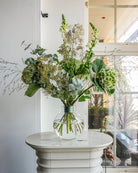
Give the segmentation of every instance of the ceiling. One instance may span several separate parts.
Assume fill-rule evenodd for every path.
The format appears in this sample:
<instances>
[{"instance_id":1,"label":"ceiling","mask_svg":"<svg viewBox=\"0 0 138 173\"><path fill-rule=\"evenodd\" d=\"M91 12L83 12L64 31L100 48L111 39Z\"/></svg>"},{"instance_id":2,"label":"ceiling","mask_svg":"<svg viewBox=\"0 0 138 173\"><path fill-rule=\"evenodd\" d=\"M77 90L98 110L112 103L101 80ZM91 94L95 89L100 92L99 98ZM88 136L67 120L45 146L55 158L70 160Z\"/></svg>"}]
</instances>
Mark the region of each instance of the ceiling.
<instances>
[{"instance_id":1,"label":"ceiling","mask_svg":"<svg viewBox=\"0 0 138 173\"><path fill-rule=\"evenodd\" d=\"M89 0L89 5L114 5L114 0ZM138 5L138 0L117 0L117 5Z\"/></svg>"}]
</instances>

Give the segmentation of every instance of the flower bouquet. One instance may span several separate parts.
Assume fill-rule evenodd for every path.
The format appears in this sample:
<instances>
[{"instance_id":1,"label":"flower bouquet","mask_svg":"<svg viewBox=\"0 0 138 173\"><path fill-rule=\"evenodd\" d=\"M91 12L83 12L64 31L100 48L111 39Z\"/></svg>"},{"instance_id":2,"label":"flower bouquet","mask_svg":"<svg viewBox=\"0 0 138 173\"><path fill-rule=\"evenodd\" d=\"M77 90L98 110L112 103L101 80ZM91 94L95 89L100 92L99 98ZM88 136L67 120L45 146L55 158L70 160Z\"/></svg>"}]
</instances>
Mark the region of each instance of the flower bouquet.
<instances>
[{"instance_id":1,"label":"flower bouquet","mask_svg":"<svg viewBox=\"0 0 138 173\"><path fill-rule=\"evenodd\" d=\"M115 85L117 80L117 75L115 70L107 68L104 63L103 60L97 59L92 62L93 50L97 42L97 38L98 32L94 25L91 22L90 25L93 31L92 34L92 39L90 39L86 47L86 50L84 50L83 42L83 38L84 32L81 24L76 24L73 26L69 26L65 19L64 15L62 15L62 22L60 30L62 36L63 42L55 54L46 54L44 49L39 46L35 49L31 51L31 57L27 58L25 62L26 66L22 73L22 80L28 87L24 95L31 97L41 88L54 98L59 98L64 105L64 114L59 119L54 121L54 125L53 126L58 135L62 137L65 135L69 136L70 134L75 136L76 134L81 133L84 127L84 122L76 117L73 112L73 106L77 101L82 102L90 98L90 88L94 87L97 91L101 91L110 95L114 93L115 89ZM31 46L29 45L24 49L27 49Z\"/></svg>"}]
</instances>

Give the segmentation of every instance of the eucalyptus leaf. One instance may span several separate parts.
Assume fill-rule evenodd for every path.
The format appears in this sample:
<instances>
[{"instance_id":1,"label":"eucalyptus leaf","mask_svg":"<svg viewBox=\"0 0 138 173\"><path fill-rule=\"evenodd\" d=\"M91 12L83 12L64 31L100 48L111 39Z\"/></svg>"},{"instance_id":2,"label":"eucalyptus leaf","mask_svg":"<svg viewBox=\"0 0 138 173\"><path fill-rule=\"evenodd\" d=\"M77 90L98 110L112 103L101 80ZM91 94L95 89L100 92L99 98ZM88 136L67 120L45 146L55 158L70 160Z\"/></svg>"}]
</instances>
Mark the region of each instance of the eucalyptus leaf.
<instances>
[{"instance_id":1,"label":"eucalyptus leaf","mask_svg":"<svg viewBox=\"0 0 138 173\"><path fill-rule=\"evenodd\" d=\"M34 59L30 57L31 58L26 59L25 64L28 65L33 64L35 60Z\"/></svg>"}]
</instances>

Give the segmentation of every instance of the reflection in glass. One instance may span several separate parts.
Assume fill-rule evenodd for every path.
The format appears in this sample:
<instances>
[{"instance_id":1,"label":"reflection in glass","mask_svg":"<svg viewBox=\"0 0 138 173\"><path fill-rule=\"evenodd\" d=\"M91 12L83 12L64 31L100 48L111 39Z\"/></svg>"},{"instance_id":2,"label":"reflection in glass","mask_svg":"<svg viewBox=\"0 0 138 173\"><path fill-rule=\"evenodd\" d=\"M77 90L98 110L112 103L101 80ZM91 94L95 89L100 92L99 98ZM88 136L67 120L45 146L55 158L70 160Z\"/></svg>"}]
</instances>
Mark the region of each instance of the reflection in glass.
<instances>
[{"instance_id":1,"label":"reflection in glass","mask_svg":"<svg viewBox=\"0 0 138 173\"><path fill-rule=\"evenodd\" d=\"M137 129L138 127L138 94L132 92L138 92L138 82L137 78L138 74L138 56L124 56L116 57L114 62L114 60L112 56L102 56L101 59L103 59L107 67L112 68L113 68L115 62L115 67L118 72L118 83L116 89L116 97L115 101L116 101L115 105L116 105L115 115L117 119L116 126L117 129ZM105 128L104 123L106 117L108 124L107 128L109 129L113 129L114 123L114 96L108 96L107 94L103 93L96 93L93 89L91 92L91 98L89 101L89 109L88 113L89 121L89 127L90 129L94 129ZM94 57L93 60L95 59Z\"/></svg>"},{"instance_id":2,"label":"reflection in glass","mask_svg":"<svg viewBox=\"0 0 138 173\"><path fill-rule=\"evenodd\" d=\"M118 80L117 91L120 92L130 92L130 91L134 92L138 92L138 79L137 81L138 73L138 56L119 56L121 57L116 57L115 64L116 67L115 67L118 72L119 79Z\"/></svg>"},{"instance_id":3,"label":"reflection in glass","mask_svg":"<svg viewBox=\"0 0 138 173\"><path fill-rule=\"evenodd\" d=\"M116 161L116 165L117 167L132 166L138 166L138 130L129 130L125 131L126 130L122 131L116 131L116 133L111 131L108 132L108 134L114 138L114 134L116 138L116 158L114 157L115 160L113 161ZM110 160L112 159L107 159L107 166L112 166L113 164L114 163ZM113 150L114 150L112 145L109 146L110 150L113 154Z\"/></svg>"},{"instance_id":4,"label":"reflection in glass","mask_svg":"<svg viewBox=\"0 0 138 173\"><path fill-rule=\"evenodd\" d=\"M116 106L117 123L117 128L120 129L138 129L138 94L119 94L117 95Z\"/></svg>"},{"instance_id":5,"label":"reflection in glass","mask_svg":"<svg viewBox=\"0 0 138 173\"><path fill-rule=\"evenodd\" d=\"M110 96L104 93L102 93L96 92L96 89L92 88L91 91L91 99L89 100L88 113L88 125L89 129L98 129L102 128L104 129L106 128L111 129L113 128L114 120L114 95ZM100 57L97 56L93 57L93 61L97 58L102 59L108 68L113 68L114 66L114 58L111 56L104 56ZM106 125L106 121L108 122L107 125L107 127L105 127Z\"/></svg>"},{"instance_id":6,"label":"reflection in glass","mask_svg":"<svg viewBox=\"0 0 138 173\"><path fill-rule=\"evenodd\" d=\"M117 146L116 150L116 154L118 158L119 160L120 158L120 164L116 166L138 166L138 131L136 130L131 130L129 131L118 131L116 134L116 148Z\"/></svg>"},{"instance_id":7,"label":"reflection in glass","mask_svg":"<svg viewBox=\"0 0 138 173\"><path fill-rule=\"evenodd\" d=\"M113 127L114 122L113 109L113 96L109 96L106 94L100 94L96 93L98 94L93 94L91 95L91 99L89 101L88 118L89 125L89 129L98 129L102 128L103 129L108 128L112 129Z\"/></svg>"},{"instance_id":8,"label":"reflection in glass","mask_svg":"<svg viewBox=\"0 0 138 173\"><path fill-rule=\"evenodd\" d=\"M117 41L120 42L138 42L138 8L118 8L117 11Z\"/></svg>"},{"instance_id":9,"label":"reflection in glass","mask_svg":"<svg viewBox=\"0 0 138 173\"><path fill-rule=\"evenodd\" d=\"M89 22L92 22L98 30L99 31L100 31L98 35L98 40L100 40L102 42L114 42L114 9L112 8L90 8L89 11ZM91 28L89 28L89 36L91 39Z\"/></svg>"},{"instance_id":10,"label":"reflection in glass","mask_svg":"<svg viewBox=\"0 0 138 173\"><path fill-rule=\"evenodd\" d=\"M112 144L105 149L104 150L102 158L103 159L102 166L106 166L104 165L108 166L111 166L111 168L114 164L114 157L113 144Z\"/></svg>"},{"instance_id":11,"label":"reflection in glass","mask_svg":"<svg viewBox=\"0 0 138 173\"><path fill-rule=\"evenodd\" d=\"M89 129L103 129L103 131L108 130L108 134L114 138L114 143L116 146L110 144L109 151L114 154L114 161L107 157L106 164L107 166L128 167L138 167L138 56L125 56L115 57L115 62L113 57L102 56L101 58L104 60L107 66L113 68L115 63L115 68L118 72L118 83L115 96L110 97L103 93L96 93L93 89L91 98L89 101ZM88 5L102 5L105 7L103 8L89 8L89 21L93 23L97 27L100 32L98 39L101 42L114 42L114 8L108 8L104 6L105 5L113 5L115 1L107 0L106 1L100 0L90 0ZM138 43L138 8L124 8L120 7L122 8L117 8L117 42L126 43ZM117 5L138 5L138 0L117 0ZM104 154L103 156L103 165L105 165Z\"/></svg>"}]
</instances>

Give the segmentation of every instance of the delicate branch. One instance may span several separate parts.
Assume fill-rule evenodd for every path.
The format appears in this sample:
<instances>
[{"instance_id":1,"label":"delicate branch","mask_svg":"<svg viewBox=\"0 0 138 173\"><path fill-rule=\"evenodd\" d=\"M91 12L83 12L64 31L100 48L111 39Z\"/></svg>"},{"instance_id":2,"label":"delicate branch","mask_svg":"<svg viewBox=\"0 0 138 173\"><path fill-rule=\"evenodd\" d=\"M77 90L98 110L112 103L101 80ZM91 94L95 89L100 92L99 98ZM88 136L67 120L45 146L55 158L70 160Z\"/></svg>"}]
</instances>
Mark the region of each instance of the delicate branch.
<instances>
[{"instance_id":1,"label":"delicate branch","mask_svg":"<svg viewBox=\"0 0 138 173\"><path fill-rule=\"evenodd\" d=\"M7 61L2 58L0 58L0 80L3 92L2 90L2 92L4 95L7 91L10 94L14 92L15 90L18 91L24 88L24 86L25 86L21 80L22 71L20 65L20 64L13 62Z\"/></svg>"}]
</instances>

